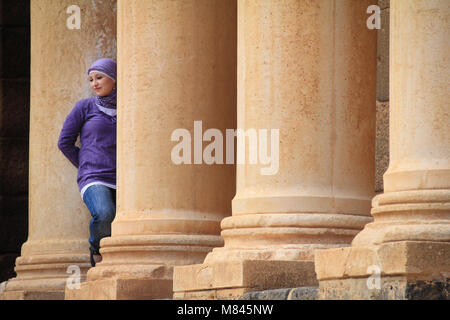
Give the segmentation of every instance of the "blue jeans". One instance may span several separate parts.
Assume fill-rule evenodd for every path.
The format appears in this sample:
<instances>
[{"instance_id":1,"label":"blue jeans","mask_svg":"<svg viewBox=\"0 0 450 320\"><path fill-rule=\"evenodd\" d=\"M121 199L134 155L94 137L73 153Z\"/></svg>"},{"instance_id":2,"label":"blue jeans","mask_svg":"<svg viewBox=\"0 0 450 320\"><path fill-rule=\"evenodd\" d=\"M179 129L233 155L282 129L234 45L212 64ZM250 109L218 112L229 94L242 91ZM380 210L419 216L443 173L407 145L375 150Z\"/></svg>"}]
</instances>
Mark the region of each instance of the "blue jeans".
<instances>
[{"instance_id":1,"label":"blue jeans","mask_svg":"<svg viewBox=\"0 0 450 320\"><path fill-rule=\"evenodd\" d=\"M111 224L115 218L116 210L116 190L102 185L94 185L87 188L83 195L83 200L90 212L92 217L90 221L89 229L90 233L89 242L91 246L91 250L93 250L95 254L99 254L100 245L100 241L102 238L111 236Z\"/></svg>"}]
</instances>

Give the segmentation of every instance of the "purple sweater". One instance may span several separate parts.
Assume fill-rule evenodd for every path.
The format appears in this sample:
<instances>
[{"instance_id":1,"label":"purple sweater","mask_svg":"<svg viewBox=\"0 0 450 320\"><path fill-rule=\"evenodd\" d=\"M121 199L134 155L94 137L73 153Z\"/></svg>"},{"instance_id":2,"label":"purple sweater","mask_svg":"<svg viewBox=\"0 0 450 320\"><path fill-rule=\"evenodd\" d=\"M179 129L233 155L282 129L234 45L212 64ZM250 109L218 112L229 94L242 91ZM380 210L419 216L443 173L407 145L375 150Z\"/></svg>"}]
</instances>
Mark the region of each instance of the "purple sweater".
<instances>
[{"instance_id":1,"label":"purple sweater","mask_svg":"<svg viewBox=\"0 0 450 320\"><path fill-rule=\"evenodd\" d=\"M73 109L67 117L63 125L58 142L58 147L62 152L78 170L78 175L77 180L80 191L87 184L93 182L102 182L116 186L116 117L112 117L99 110L95 103L95 97L78 101ZM80 135L81 149L74 145L79 134Z\"/></svg>"}]
</instances>

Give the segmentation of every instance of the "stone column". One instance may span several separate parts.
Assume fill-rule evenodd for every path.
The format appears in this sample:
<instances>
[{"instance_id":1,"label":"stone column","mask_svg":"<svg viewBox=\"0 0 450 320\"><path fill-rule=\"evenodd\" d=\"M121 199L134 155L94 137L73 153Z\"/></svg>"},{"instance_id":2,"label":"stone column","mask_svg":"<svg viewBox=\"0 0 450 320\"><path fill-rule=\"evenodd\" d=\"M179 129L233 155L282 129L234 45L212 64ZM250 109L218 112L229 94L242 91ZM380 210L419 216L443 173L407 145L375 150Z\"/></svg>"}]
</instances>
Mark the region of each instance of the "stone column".
<instances>
[{"instance_id":1,"label":"stone column","mask_svg":"<svg viewBox=\"0 0 450 320\"><path fill-rule=\"evenodd\" d=\"M170 158L178 142L170 141L174 130L180 129L191 136L187 146L197 146L203 135L198 135L198 124L194 130L194 121L200 121L204 132L211 127L220 130L225 137L225 130L236 128L236 2L219 0L145 1L122 0L118 2L118 163L117 215L112 225L112 236L101 241L102 262L88 271L87 280L79 290L66 290L66 299L150 299L171 297L173 266L200 263L213 248L224 244L220 236L220 221L231 214L231 201L235 191L235 166L223 164L208 165L200 158L195 165L196 151L193 147L187 163L177 165Z\"/></svg>"},{"instance_id":2,"label":"stone column","mask_svg":"<svg viewBox=\"0 0 450 320\"><path fill-rule=\"evenodd\" d=\"M370 201L374 194L374 168L376 32L366 29L366 9L371 1L268 1L244 0L238 4L238 129L279 129L279 168L270 175L263 175L261 170L269 166L259 163L255 165L250 164L246 148L246 164L237 164L237 192L232 203L232 217L225 218L221 224L224 247L214 249L201 265L177 267L174 272L174 298L191 299L217 299L238 297L249 291L277 288L316 285L313 262L315 249L348 246L356 234L370 221Z\"/></svg>"},{"instance_id":3,"label":"stone column","mask_svg":"<svg viewBox=\"0 0 450 320\"><path fill-rule=\"evenodd\" d=\"M115 57L115 15L112 9L115 5L115 1L97 1L94 6L87 0L77 1L80 11L81 29L69 29L66 20L72 15L65 12L74 1L33 0L30 7L31 23L31 67L29 171L29 225L28 238L21 248L21 256L17 258L15 270L17 277L9 280L2 295L2 299L64 299L64 287L69 276L84 278L87 270L90 266L89 259L88 226L90 215L81 199L76 182L76 170L57 148L58 137L65 118L74 106L75 102L91 95L86 70L93 61L104 56ZM77 278L70 281L76 286Z\"/></svg>"},{"instance_id":4,"label":"stone column","mask_svg":"<svg viewBox=\"0 0 450 320\"><path fill-rule=\"evenodd\" d=\"M320 251L316 255L316 270L320 284L320 298L327 299L447 299L450 267L450 132L449 110L450 92L448 85L450 49L449 29L450 3L445 0L430 1L426 0L396 0L391 2L390 31L390 165L384 176L384 193L375 197L372 203L374 222L367 225L355 238L350 248Z\"/></svg>"}]
</instances>

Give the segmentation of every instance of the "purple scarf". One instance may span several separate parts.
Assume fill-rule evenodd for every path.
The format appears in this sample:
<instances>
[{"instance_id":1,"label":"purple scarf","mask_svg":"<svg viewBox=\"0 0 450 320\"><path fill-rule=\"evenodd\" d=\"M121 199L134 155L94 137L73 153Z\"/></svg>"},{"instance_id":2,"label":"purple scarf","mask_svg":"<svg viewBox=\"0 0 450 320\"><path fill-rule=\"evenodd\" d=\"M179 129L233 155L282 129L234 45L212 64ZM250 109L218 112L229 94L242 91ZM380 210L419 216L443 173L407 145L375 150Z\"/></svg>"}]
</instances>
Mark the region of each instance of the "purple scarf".
<instances>
[{"instance_id":1,"label":"purple scarf","mask_svg":"<svg viewBox=\"0 0 450 320\"><path fill-rule=\"evenodd\" d=\"M107 58L103 58L94 62L92 66L87 71L88 75L93 71L101 73L116 81L116 74L117 66L115 61L111 59ZM116 88L113 88L113 91L108 95L103 97L97 96L95 97L96 103L103 112L106 112L100 108L113 109L116 110L116 94L117 96Z\"/></svg>"},{"instance_id":2,"label":"purple scarf","mask_svg":"<svg viewBox=\"0 0 450 320\"><path fill-rule=\"evenodd\" d=\"M110 94L102 97L97 95L95 98L96 100L96 104L101 107L109 109L116 109L116 89L114 88Z\"/></svg>"}]
</instances>

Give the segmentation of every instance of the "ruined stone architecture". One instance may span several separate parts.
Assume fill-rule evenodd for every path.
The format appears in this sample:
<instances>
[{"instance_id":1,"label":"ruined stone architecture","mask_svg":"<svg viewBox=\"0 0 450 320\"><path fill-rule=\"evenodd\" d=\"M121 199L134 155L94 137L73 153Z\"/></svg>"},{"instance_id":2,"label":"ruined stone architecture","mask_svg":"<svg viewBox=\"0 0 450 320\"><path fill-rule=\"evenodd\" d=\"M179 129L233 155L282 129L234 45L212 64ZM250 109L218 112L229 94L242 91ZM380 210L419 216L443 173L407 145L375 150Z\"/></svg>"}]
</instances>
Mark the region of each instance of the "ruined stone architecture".
<instances>
[{"instance_id":1,"label":"ruined stone architecture","mask_svg":"<svg viewBox=\"0 0 450 320\"><path fill-rule=\"evenodd\" d=\"M14 251L1 244L0 260L2 269L16 271L0 286L0 299L271 299L448 299L450 264L450 93L449 89L450 27L450 2L446 0L102 0L33 0L21 2L25 8L29 4L30 54L30 85L29 142L28 207L28 238L15 240L21 255L13 262ZM91 95L85 72L96 58L110 57L118 61L117 210L110 237L101 240L102 262L90 268L88 234L89 212L80 197L76 183L76 170L57 149L57 138L63 122L76 101ZM24 136L10 128L2 115L0 122L0 177L8 177L1 185L1 231L7 233L9 226L26 227L26 221L14 218L10 203L15 196L5 182L14 174L5 154L13 135ZM1 88L6 88L10 94L1 93L0 115L11 113L12 88L8 63L2 58ZM1 14L2 34L8 34L3 25L16 25ZM7 51L2 37L2 53L12 61L16 57ZM179 154L174 147L184 141L188 147ZM173 161L178 156L185 162Z\"/></svg>"}]
</instances>

